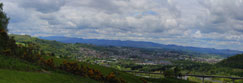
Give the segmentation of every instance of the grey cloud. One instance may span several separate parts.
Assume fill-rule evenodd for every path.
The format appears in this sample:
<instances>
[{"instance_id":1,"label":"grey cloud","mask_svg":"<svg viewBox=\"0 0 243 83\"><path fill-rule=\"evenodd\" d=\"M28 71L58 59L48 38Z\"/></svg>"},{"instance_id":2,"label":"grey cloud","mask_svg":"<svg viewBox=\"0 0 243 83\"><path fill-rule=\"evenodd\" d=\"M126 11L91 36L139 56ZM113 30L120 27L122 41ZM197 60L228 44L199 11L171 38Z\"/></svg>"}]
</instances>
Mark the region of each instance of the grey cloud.
<instances>
[{"instance_id":1,"label":"grey cloud","mask_svg":"<svg viewBox=\"0 0 243 83\"><path fill-rule=\"evenodd\" d=\"M242 16L243 11L242 6L243 8L243 2L240 0L235 0L231 1L227 0L206 0L203 2L201 2L203 6L207 8L211 14L207 17L209 22L202 26L204 28L206 27L208 31L213 31L223 33L225 33L231 30L236 30L234 29L238 27L234 25L238 25L239 28L239 22L240 24L241 22L240 27L243 28L242 22L243 14ZM210 28L212 29L216 29L214 30L210 30ZM232 22L233 21L235 22Z\"/></svg>"},{"instance_id":2,"label":"grey cloud","mask_svg":"<svg viewBox=\"0 0 243 83\"><path fill-rule=\"evenodd\" d=\"M108 13L115 13L113 12L117 13L120 13L119 8L118 6L113 3L113 0L91 0L89 4L86 6L94 8L98 10L102 10Z\"/></svg>"},{"instance_id":3,"label":"grey cloud","mask_svg":"<svg viewBox=\"0 0 243 83\"><path fill-rule=\"evenodd\" d=\"M63 0L19 0L17 1L21 4L19 5L25 8L32 8L43 13L55 12L56 11L60 10L61 7L65 5L65 1Z\"/></svg>"}]
</instances>

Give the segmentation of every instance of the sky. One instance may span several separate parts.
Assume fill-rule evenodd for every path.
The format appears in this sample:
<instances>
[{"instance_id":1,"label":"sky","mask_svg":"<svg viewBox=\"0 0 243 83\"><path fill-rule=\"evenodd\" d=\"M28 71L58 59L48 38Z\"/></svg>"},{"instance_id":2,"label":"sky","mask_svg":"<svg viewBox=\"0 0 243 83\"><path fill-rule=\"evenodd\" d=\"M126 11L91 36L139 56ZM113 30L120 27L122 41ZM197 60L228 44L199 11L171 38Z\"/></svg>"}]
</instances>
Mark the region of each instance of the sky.
<instances>
[{"instance_id":1,"label":"sky","mask_svg":"<svg viewBox=\"0 0 243 83\"><path fill-rule=\"evenodd\" d=\"M209 48L240 50L243 51L243 0L0 0L4 5L4 10L10 18L9 33L16 34L24 34L38 37L43 36L62 36L92 39L126 40L141 41L147 41L165 44L173 44L185 46L189 46Z\"/></svg>"}]
</instances>

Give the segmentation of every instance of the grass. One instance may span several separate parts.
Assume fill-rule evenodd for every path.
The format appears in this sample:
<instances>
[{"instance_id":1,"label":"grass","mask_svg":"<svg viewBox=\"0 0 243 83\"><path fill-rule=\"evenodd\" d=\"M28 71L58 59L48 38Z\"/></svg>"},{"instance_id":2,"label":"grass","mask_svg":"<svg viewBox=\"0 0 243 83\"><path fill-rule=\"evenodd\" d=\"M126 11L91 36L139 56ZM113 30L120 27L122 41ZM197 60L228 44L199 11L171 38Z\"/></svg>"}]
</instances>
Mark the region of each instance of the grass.
<instances>
[{"instance_id":1,"label":"grass","mask_svg":"<svg viewBox=\"0 0 243 83\"><path fill-rule=\"evenodd\" d=\"M107 67L95 64L92 64L83 62L79 62L79 64L86 66L93 69L99 70L102 74L106 76L107 75L112 72L115 72L116 76L120 78L122 78L128 82L129 83L142 83L142 79L141 81L140 78L131 74L117 70L117 69ZM46 60L48 58L53 58L56 65L60 65L64 60L69 61L76 61L74 60L64 59L60 58L56 58L49 56L45 56Z\"/></svg>"},{"instance_id":2,"label":"grass","mask_svg":"<svg viewBox=\"0 0 243 83\"><path fill-rule=\"evenodd\" d=\"M36 65L20 59L13 57L11 57L0 55L0 83L97 83L97 82L91 79L87 78L83 78L79 76L71 75L73 74L51 72L49 71L45 73L41 72L40 73L41 69L42 68Z\"/></svg>"},{"instance_id":3,"label":"grass","mask_svg":"<svg viewBox=\"0 0 243 83\"><path fill-rule=\"evenodd\" d=\"M155 79L149 78L150 79L147 78L143 78L150 82L147 83L195 83L197 82L193 82L184 80L169 78Z\"/></svg>"},{"instance_id":4,"label":"grass","mask_svg":"<svg viewBox=\"0 0 243 83\"><path fill-rule=\"evenodd\" d=\"M39 72L43 69L41 67L32 63L13 57L6 56L0 55L0 83L95 83L97 82L89 78L84 78L70 74L62 72L54 72L49 71L45 73L41 72ZM140 80L140 77L135 76L131 74L117 70L113 68L106 67L94 64L84 63L85 62L80 62L80 64L81 64L100 71L105 75L109 74L111 72L115 72L117 77L122 78L128 82L129 83L142 83L142 80ZM167 83L189 83L182 80L170 79L149 79L147 80L151 83L162 83L160 82ZM61 59L54 58L55 63L56 61L56 65L60 65L65 59ZM47 58L53 58L53 57L48 56L50 57L44 57ZM71 61L73 60L69 60L67 61Z\"/></svg>"},{"instance_id":5,"label":"grass","mask_svg":"<svg viewBox=\"0 0 243 83\"><path fill-rule=\"evenodd\" d=\"M29 72L38 72L42 70L43 69L39 66L32 63L30 63L26 61L13 57L6 56L2 55L0 55L0 69L11 70L15 70L16 73L16 70L20 72L20 71L25 71L26 73ZM133 75L129 74L128 73L119 71L112 68L110 68L98 65L92 64L81 62L79 63L81 64L97 70L101 71L105 76L109 74L111 72L116 72L117 77L123 78L124 79L129 83L141 83L143 82L139 79L140 78ZM56 65L60 65L65 59L60 59L54 58L54 59L56 63ZM31 79L33 78L25 77L22 79L29 78L27 79ZM52 58L50 57L45 57L48 58ZM16 79L18 78L20 77L16 77ZM2 83L1 80L0 83ZM55 82L58 83L60 82ZM10 71L9 73L11 73ZM60 71L59 73L61 73ZM6 72L5 74L7 74ZM22 73L18 73L20 74ZM22 74L24 74L23 72ZM66 72L65 74L67 74ZM75 81L74 83L76 83Z\"/></svg>"},{"instance_id":6,"label":"grass","mask_svg":"<svg viewBox=\"0 0 243 83\"><path fill-rule=\"evenodd\" d=\"M17 58L5 56L4 55L0 55L0 69L9 69L13 70L28 71L40 71L41 69L42 68L38 66L23 60Z\"/></svg>"},{"instance_id":7,"label":"grass","mask_svg":"<svg viewBox=\"0 0 243 83\"><path fill-rule=\"evenodd\" d=\"M82 78L78 76L68 75L69 74L52 73L51 72L49 73L31 72L25 72L21 71L11 70L0 69L0 83L99 83L91 79L87 78Z\"/></svg>"}]
</instances>

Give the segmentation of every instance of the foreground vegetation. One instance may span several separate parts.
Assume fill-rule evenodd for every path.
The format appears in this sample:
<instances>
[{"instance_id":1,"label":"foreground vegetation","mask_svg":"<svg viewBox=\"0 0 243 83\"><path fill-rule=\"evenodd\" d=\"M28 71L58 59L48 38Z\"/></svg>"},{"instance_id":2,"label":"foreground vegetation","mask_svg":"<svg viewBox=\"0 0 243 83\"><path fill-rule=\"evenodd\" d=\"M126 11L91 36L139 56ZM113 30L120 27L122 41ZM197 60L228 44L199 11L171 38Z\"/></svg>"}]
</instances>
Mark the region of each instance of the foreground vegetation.
<instances>
[{"instance_id":1,"label":"foreground vegetation","mask_svg":"<svg viewBox=\"0 0 243 83\"><path fill-rule=\"evenodd\" d=\"M76 76L69 74L63 74L52 72L26 72L22 71L10 70L0 69L0 83L99 83L96 81L88 78L84 78L77 76Z\"/></svg>"}]
</instances>

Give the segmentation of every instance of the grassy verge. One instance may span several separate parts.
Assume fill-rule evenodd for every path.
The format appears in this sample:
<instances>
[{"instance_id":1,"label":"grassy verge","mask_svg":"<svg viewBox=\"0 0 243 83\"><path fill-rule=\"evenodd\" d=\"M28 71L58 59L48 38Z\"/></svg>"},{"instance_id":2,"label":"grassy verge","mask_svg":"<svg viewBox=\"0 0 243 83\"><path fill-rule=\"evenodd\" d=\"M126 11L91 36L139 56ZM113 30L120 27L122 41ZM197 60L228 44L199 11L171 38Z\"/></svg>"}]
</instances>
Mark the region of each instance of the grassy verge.
<instances>
[{"instance_id":1,"label":"grassy verge","mask_svg":"<svg viewBox=\"0 0 243 83\"><path fill-rule=\"evenodd\" d=\"M143 78L145 79L150 83L195 83L197 82L193 82L184 80L177 79L167 78L158 79L154 79L148 78L150 79L147 78Z\"/></svg>"},{"instance_id":2,"label":"grassy verge","mask_svg":"<svg viewBox=\"0 0 243 83\"><path fill-rule=\"evenodd\" d=\"M99 83L91 79L87 78L82 78L78 76L68 75L67 74L53 73L49 72L49 73L31 72L27 72L11 70L0 69L0 83Z\"/></svg>"},{"instance_id":3,"label":"grassy verge","mask_svg":"<svg viewBox=\"0 0 243 83\"><path fill-rule=\"evenodd\" d=\"M17 58L1 55L0 56L0 69L9 69L13 70L28 71L40 71L41 69L42 68L38 66L23 60Z\"/></svg>"}]
</instances>

